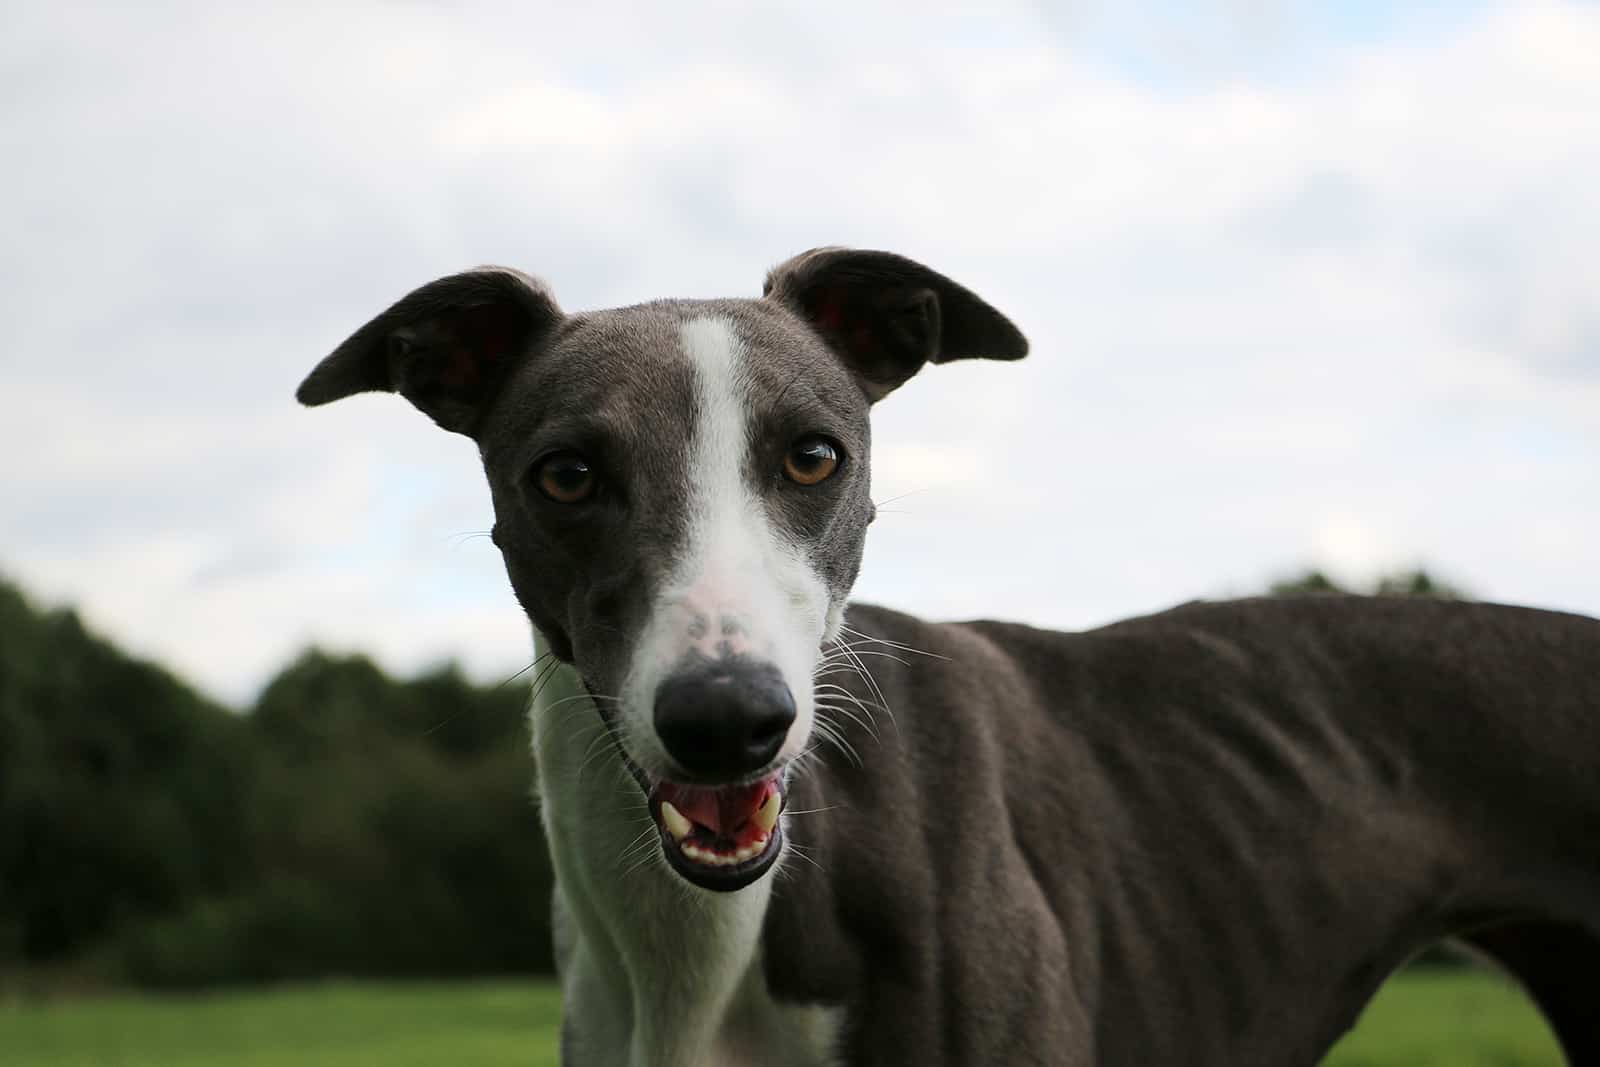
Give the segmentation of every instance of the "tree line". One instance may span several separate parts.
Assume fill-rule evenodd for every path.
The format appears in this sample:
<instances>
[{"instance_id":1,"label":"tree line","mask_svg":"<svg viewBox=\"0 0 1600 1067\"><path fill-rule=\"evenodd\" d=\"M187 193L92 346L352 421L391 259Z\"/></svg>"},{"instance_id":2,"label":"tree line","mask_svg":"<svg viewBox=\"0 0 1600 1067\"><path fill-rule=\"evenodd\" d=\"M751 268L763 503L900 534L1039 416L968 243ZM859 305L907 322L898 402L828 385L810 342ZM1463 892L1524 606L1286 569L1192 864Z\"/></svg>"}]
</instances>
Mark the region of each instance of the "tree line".
<instances>
[{"instance_id":1,"label":"tree line","mask_svg":"<svg viewBox=\"0 0 1600 1067\"><path fill-rule=\"evenodd\" d=\"M0 979L65 974L81 981L188 986L326 976L433 976L550 972L549 902L551 871L530 789L533 771L524 716L528 679L499 686L476 686L451 664L404 681L391 678L367 658L308 650L283 669L243 712L223 708L157 664L127 656L66 609L40 610L13 585L0 580ZM1420 570L1384 578L1370 592L1404 595L1460 595ZM1315 571L1271 585L1271 594L1343 591Z\"/></svg>"},{"instance_id":2,"label":"tree line","mask_svg":"<svg viewBox=\"0 0 1600 1067\"><path fill-rule=\"evenodd\" d=\"M453 665L397 682L366 658L309 650L281 671L242 714L213 703L159 665L132 658L87 629L72 610L39 611L12 585L0 583L0 973L18 977L67 968L92 980L181 986L328 975L439 975L550 971L548 908L550 873L537 812L529 796L533 768L523 718L526 684L476 687Z\"/></svg>"}]
</instances>

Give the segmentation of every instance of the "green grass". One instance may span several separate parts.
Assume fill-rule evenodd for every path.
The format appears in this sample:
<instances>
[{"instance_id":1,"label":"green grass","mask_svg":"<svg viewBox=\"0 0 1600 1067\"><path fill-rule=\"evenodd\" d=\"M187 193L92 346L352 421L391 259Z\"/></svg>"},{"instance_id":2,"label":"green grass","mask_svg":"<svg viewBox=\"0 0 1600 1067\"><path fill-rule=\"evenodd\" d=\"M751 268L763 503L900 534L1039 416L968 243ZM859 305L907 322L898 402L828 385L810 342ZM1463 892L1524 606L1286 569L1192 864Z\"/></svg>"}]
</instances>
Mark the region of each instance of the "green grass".
<instances>
[{"instance_id":1,"label":"green grass","mask_svg":"<svg viewBox=\"0 0 1600 1067\"><path fill-rule=\"evenodd\" d=\"M1370 1005L1357 1026L1334 1050L1324 1063L1333 1067L1559 1067L1565 1062L1549 1029L1525 995L1510 982L1496 975L1474 970L1413 970L1390 980Z\"/></svg>"},{"instance_id":2,"label":"green grass","mask_svg":"<svg viewBox=\"0 0 1600 1067\"><path fill-rule=\"evenodd\" d=\"M560 1000L551 984L526 982L473 982L452 984L317 984L249 992L176 997L123 995L30 1005L22 1002L0 1005L0 1063L10 1067L409 1067L554 1067Z\"/></svg>"},{"instance_id":3,"label":"green grass","mask_svg":"<svg viewBox=\"0 0 1600 1067\"><path fill-rule=\"evenodd\" d=\"M178 997L124 995L37 1003L18 1001L0 1003L0 1063L10 1067L425 1067L554 1066L559 1000L549 984L510 981L449 984L322 984L251 992ZM1533 1008L1514 989L1491 975L1471 972L1411 972L1389 983L1355 1030L1326 1062L1341 1067L1559 1067L1562 1058Z\"/></svg>"}]
</instances>

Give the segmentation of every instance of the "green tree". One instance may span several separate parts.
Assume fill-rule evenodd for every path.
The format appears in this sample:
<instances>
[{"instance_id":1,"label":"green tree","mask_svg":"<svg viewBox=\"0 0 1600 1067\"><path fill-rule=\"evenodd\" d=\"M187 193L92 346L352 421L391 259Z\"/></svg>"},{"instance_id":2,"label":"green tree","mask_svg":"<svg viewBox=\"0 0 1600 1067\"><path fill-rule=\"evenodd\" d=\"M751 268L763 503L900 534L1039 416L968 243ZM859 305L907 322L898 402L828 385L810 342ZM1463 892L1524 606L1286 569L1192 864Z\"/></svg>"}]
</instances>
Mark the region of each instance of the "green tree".
<instances>
[{"instance_id":1,"label":"green tree","mask_svg":"<svg viewBox=\"0 0 1600 1067\"><path fill-rule=\"evenodd\" d=\"M252 878L249 801L257 765L244 723L153 664L129 657L85 629L72 611L40 612L9 584L0 583L0 967L65 958L137 920L175 912L198 895L226 891Z\"/></svg>"},{"instance_id":2,"label":"green tree","mask_svg":"<svg viewBox=\"0 0 1600 1067\"><path fill-rule=\"evenodd\" d=\"M1295 576L1274 581L1269 587L1269 595L1286 596L1308 594L1359 594L1385 596L1420 596L1444 599L1470 599L1470 595L1454 584L1436 578L1425 569L1419 568L1393 572L1379 577L1366 589L1353 589L1340 586L1319 569L1308 569Z\"/></svg>"},{"instance_id":3,"label":"green tree","mask_svg":"<svg viewBox=\"0 0 1600 1067\"><path fill-rule=\"evenodd\" d=\"M533 773L524 717L526 685L476 687L452 664L397 682L368 659L309 650L283 670L243 715L210 702L161 668L125 655L86 629L72 611L39 611L12 586L0 582L0 972L93 958L120 964L138 982L173 985L339 974L412 975L547 971L551 966L547 905L551 877L538 814L529 794Z\"/></svg>"}]
</instances>

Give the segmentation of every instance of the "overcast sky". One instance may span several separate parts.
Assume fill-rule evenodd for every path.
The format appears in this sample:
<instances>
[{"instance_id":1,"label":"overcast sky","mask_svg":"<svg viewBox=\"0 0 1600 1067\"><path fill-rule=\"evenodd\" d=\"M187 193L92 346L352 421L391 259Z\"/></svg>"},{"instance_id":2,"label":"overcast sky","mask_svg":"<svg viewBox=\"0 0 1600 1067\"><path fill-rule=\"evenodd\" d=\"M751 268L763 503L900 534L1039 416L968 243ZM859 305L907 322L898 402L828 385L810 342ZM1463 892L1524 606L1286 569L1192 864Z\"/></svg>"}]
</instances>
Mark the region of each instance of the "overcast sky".
<instances>
[{"instance_id":1,"label":"overcast sky","mask_svg":"<svg viewBox=\"0 0 1600 1067\"><path fill-rule=\"evenodd\" d=\"M1195 5L916 5L695 3L642 6L396 4L315 11L287 6L7 3L0 17L0 316L9 334L0 356L0 569L46 603L75 602L96 627L236 703L307 642L371 651L401 673L456 655L487 679L525 664L530 640L486 532L491 510L471 442L439 431L397 397L374 395L305 411L291 397L302 374L352 330L411 287L474 263L506 262L546 278L570 310L669 296L757 295L767 266L818 243L893 248L955 276L1008 313L1034 342L1025 362L934 367L877 408L875 497L890 502L872 532L858 596L936 617L1002 616L1075 629L1192 598L1244 593L1309 564L1351 581L1420 562L1487 598L1600 612L1600 6L1449 4L1450 13L1395 15L1395 5L1234 1L1200 16Z\"/></svg>"}]
</instances>

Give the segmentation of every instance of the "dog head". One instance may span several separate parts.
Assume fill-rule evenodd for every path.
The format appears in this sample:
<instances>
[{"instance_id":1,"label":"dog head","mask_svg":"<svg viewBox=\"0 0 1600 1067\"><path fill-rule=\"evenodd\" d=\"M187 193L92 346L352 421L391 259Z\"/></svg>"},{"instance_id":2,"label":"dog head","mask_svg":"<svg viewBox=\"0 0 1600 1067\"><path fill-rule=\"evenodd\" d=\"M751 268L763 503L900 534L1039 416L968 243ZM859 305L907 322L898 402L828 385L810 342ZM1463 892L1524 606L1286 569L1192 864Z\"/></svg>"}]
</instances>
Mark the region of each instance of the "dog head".
<instances>
[{"instance_id":1,"label":"dog head","mask_svg":"<svg viewBox=\"0 0 1600 1067\"><path fill-rule=\"evenodd\" d=\"M362 327L310 372L296 395L309 406L372 390L399 392L443 428L470 436L479 446L495 509L494 537L520 603L555 655L574 666L647 800L670 864L691 882L710 889L739 889L770 869L783 843L778 817L788 765L808 744L814 721L813 679L825 641L836 638L874 509L869 492L869 407L929 363L972 357L1019 359L1027 343L1010 321L966 289L916 262L885 252L819 248L774 268L760 300L668 301L567 316L543 284L510 268L483 268L437 280L415 291Z\"/></svg>"}]
</instances>

